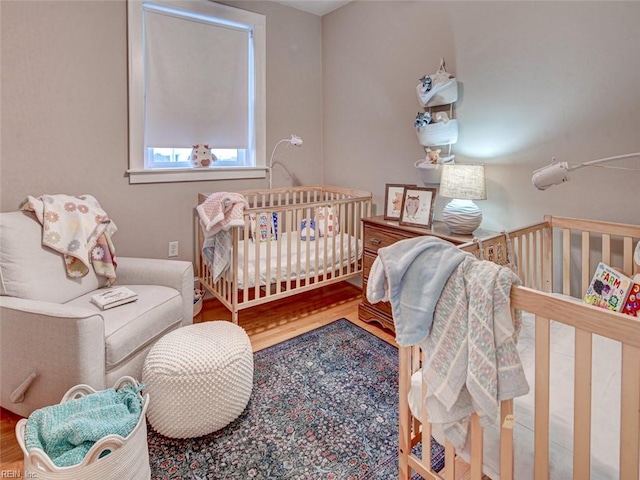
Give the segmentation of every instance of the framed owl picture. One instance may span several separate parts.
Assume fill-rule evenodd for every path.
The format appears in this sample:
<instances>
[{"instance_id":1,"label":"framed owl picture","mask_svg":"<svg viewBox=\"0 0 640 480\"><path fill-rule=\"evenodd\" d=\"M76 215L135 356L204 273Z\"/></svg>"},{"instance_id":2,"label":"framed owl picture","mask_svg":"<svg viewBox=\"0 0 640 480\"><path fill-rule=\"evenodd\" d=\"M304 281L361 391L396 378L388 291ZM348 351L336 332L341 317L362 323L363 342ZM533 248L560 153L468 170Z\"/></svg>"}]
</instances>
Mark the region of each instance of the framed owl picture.
<instances>
[{"instance_id":1,"label":"framed owl picture","mask_svg":"<svg viewBox=\"0 0 640 480\"><path fill-rule=\"evenodd\" d=\"M431 228L434 210L434 205L437 192L437 188L417 187L405 187L401 207L399 225L412 226L427 228Z\"/></svg>"},{"instance_id":2,"label":"framed owl picture","mask_svg":"<svg viewBox=\"0 0 640 480\"><path fill-rule=\"evenodd\" d=\"M393 220L397 221L400 219L401 207L405 187L416 187L416 185L394 184L386 184L385 193L385 199L384 220Z\"/></svg>"}]
</instances>

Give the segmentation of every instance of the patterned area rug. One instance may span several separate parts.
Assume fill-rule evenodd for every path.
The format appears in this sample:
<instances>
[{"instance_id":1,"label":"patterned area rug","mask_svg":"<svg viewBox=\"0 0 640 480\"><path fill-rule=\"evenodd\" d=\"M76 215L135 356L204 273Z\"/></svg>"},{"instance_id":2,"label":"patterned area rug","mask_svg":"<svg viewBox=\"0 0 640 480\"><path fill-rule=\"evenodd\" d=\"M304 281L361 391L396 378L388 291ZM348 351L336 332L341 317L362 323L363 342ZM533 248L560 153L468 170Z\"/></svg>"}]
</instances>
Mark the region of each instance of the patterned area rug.
<instances>
[{"instance_id":1,"label":"patterned area rug","mask_svg":"<svg viewBox=\"0 0 640 480\"><path fill-rule=\"evenodd\" d=\"M237 479L346 480L385 479L398 478L398 358L397 349L344 318L328 325L255 353L254 388L250 402L241 416L222 430L203 437L183 440L169 439L157 433L149 426L149 452L153 479ZM435 444L432 460L441 468L444 461L444 449Z\"/></svg>"}]
</instances>

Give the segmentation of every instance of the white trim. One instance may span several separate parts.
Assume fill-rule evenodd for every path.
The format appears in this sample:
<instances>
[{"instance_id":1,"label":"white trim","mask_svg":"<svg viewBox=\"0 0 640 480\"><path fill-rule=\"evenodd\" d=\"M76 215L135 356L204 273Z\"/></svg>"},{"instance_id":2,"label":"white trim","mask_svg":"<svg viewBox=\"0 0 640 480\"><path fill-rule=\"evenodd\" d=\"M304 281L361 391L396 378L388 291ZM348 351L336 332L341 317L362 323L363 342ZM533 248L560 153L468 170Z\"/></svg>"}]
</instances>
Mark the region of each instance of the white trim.
<instances>
[{"instance_id":1,"label":"white trim","mask_svg":"<svg viewBox=\"0 0 640 480\"><path fill-rule=\"evenodd\" d=\"M143 169L145 156L144 139L144 75L143 52L143 0L128 0L127 6L128 14L128 39L129 69L128 73L129 81L129 104L128 108L129 140L129 169Z\"/></svg>"},{"instance_id":2,"label":"white trim","mask_svg":"<svg viewBox=\"0 0 640 480\"><path fill-rule=\"evenodd\" d=\"M177 182L247 179L262 178L266 178L266 171L265 167L248 167L226 168L208 168L203 168L153 169L131 169L127 170L130 184L160 183Z\"/></svg>"},{"instance_id":3,"label":"white trim","mask_svg":"<svg viewBox=\"0 0 640 480\"><path fill-rule=\"evenodd\" d=\"M128 22L128 48L129 106L128 110L129 138L129 167L127 171L130 183L148 183L235 179L266 178L266 19L264 15L209 1L188 2L189 10L204 14L228 18L234 21L253 25L254 47L254 129L253 136L255 156L255 167L239 167L229 168L221 167L206 169L172 169L168 171L145 169L144 124L144 74L143 51L143 0L127 0ZM178 0L153 0L154 4L165 4L183 10L186 2Z\"/></svg>"}]
</instances>

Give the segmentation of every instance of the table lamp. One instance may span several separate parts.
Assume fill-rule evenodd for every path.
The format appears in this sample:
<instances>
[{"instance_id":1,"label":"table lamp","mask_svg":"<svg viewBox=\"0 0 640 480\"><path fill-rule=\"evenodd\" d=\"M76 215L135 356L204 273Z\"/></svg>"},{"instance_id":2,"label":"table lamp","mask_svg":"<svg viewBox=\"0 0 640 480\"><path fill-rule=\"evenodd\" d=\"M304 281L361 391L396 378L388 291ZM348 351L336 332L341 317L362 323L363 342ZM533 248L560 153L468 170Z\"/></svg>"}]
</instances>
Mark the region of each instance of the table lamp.
<instances>
[{"instance_id":1,"label":"table lamp","mask_svg":"<svg viewBox=\"0 0 640 480\"><path fill-rule=\"evenodd\" d=\"M453 198L443 209L443 220L449 229L451 233L462 234L470 234L477 229L482 220L482 212L472 200L486 200L484 165L458 164L443 164L442 169L442 174L439 193L441 197Z\"/></svg>"}]
</instances>

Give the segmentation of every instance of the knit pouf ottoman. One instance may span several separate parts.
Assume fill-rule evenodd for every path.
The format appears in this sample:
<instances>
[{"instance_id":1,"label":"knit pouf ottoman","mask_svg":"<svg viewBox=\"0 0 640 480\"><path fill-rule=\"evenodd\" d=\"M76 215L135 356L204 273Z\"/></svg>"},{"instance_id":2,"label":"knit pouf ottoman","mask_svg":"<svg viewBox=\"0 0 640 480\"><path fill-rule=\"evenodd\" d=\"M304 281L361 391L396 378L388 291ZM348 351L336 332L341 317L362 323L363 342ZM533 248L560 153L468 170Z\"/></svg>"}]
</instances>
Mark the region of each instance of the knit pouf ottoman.
<instances>
[{"instance_id":1,"label":"knit pouf ottoman","mask_svg":"<svg viewBox=\"0 0 640 480\"><path fill-rule=\"evenodd\" d=\"M173 438L189 438L205 435L225 427L242 413L249 401L253 384L253 352L249 337L241 327L226 321L212 321L182 327L161 338L150 350L144 363L142 381L150 398L147 417L154 430L165 436Z\"/></svg>"}]
</instances>

